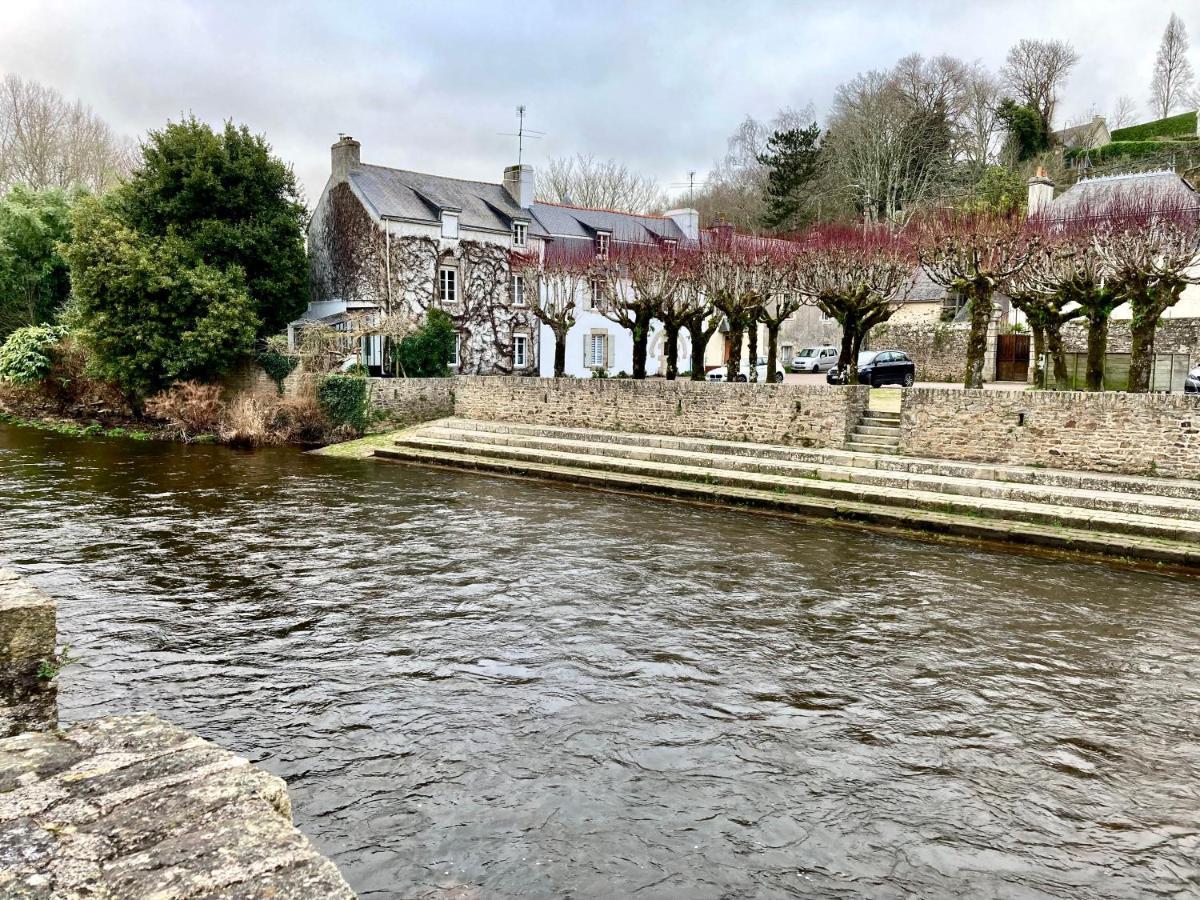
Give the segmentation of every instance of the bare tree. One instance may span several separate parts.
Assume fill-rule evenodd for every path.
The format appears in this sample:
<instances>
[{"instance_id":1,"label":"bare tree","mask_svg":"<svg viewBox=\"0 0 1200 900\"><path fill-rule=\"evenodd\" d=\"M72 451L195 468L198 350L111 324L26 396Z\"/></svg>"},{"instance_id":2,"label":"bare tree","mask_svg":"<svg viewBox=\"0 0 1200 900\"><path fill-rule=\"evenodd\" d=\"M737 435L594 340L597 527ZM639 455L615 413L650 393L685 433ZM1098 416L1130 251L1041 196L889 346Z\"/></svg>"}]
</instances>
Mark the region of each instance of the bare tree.
<instances>
[{"instance_id":1,"label":"bare tree","mask_svg":"<svg viewBox=\"0 0 1200 900\"><path fill-rule=\"evenodd\" d=\"M1047 130L1051 130L1059 90L1065 83L1071 70L1079 62L1079 56L1069 42L1055 40L1043 41L1023 38L1009 50L1002 72L1006 85L1012 90L1021 104L1038 111Z\"/></svg>"},{"instance_id":2,"label":"bare tree","mask_svg":"<svg viewBox=\"0 0 1200 900\"><path fill-rule=\"evenodd\" d=\"M513 273L522 277L525 285L525 298L536 318L547 326L555 336L555 350L553 367L554 377L561 378L565 373L566 344L568 333L575 323L577 303L581 292L589 289L589 281L594 268L595 257L590 244L585 248L574 247L562 242L548 242L540 255L536 252L512 253L511 266Z\"/></svg>"},{"instance_id":3,"label":"bare tree","mask_svg":"<svg viewBox=\"0 0 1200 900\"><path fill-rule=\"evenodd\" d=\"M595 270L600 281L601 295L599 307L602 314L630 331L633 337L632 378L645 379L651 323L663 306L670 303L684 276L670 247L657 244L637 244L621 242L614 245L606 257L595 259Z\"/></svg>"},{"instance_id":4,"label":"bare tree","mask_svg":"<svg viewBox=\"0 0 1200 900\"><path fill-rule=\"evenodd\" d=\"M1133 98L1127 95L1121 95L1116 100L1110 116L1109 125L1115 130L1135 124L1137 116L1137 103Z\"/></svg>"},{"instance_id":5,"label":"bare tree","mask_svg":"<svg viewBox=\"0 0 1200 900\"><path fill-rule=\"evenodd\" d=\"M859 206L866 221L903 224L918 208L936 193L950 169L952 146L951 125L945 110L938 107L928 108L917 103L907 91L904 81L891 73L874 71L862 74L837 89L824 146L831 152L831 169L839 173L845 189Z\"/></svg>"},{"instance_id":6,"label":"bare tree","mask_svg":"<svg viewBox=\"0 0 1200 900\"><path fill-rule=\"evenodd\" d=\"M995 77L977 62L968 70L963 109L959 126L959 157L969 165L975 178L980 177L997 153L1001 127L998 111L1001 95L1001 86Z\"/></svg>"},{"instance_id":7,"label":"bare tree","mask_svg":"<svg viewBox=\"0 0 1200 900\"><path fill-rule=\"evenodd\" d=\"M56 90L10 73L0 80L0 191L17 184L24 184L36 190L82 186L98 192L110 187L131 170L134 156L132 142L117 137L94 112L80 101L69 102Z\"/></svg>"},{"instance_id":8,"label":"bare tree","mask_svg":"<svg viewBox=\"0 0 1200 900\"><path fill-rule=\"evenodd\" d=\"M1151 85L1151 103L1159 118L1167 118L1172 110L1186 101L1195 76L1188 58L1189 42L1185 26L1176 14L1172 13L1163 35L1156 59Z\"/></svg>"},{"instance_id":9,"label":"bare tree","mask_svg":"<svg viewBox=\"0 0 1200 900\"><path fill-rule=\"evenodd\" d=\"M550 159L546 170L538 175L536 192L539 199L548 202L637 213L643 213L662 207L665 196L654 179L637 175L624 164L614 160L598 160L593 155L578 154L574 157L559 157Z\"/></svg>"}]
</instances>

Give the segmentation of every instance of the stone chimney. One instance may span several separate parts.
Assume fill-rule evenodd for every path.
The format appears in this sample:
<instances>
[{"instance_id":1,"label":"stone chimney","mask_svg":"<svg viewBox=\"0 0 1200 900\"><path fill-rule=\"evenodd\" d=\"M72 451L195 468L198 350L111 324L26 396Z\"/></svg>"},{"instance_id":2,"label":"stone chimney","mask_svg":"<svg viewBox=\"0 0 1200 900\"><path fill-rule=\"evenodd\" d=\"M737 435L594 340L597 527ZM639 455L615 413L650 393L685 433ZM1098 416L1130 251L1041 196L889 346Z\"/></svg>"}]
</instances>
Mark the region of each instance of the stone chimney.
<instances>
[{"instance_id":1,"label":"stone chimney","mask_svg":"<svg viewBox=\"0 0 1200 900\"><path fill-rule=\"evenodd\" d=\"M503 186L518 206L524 209L529 208L534 200L534 171L532 165L511 165L504 170L503 179Z\"/></svg>"},{"instance_id":2,"label":"stone chimney","mask_svg":"<svg viewBox=\"0 0 1200 900\"><path fill-rule=\"evenodd\" d=\"M694 241L699 239L700 226L699 214L697 210L689 208L681 208L668 211L664 214L665 218L672 220L680 228L685 240Z\"/></svg>"},{"instance_id":3,"label":"stone chimney","mask_svg":"<svg viewBox=\"0 0 1200 900\"><path fill-rule=\"evenodd\" d=\"M347 176L350 170L360 165L360 152L361 144L348 135L340 135L339 140L331 146L332 175L336 178L343 179Z\"/></svg>"},{"instance_id":4,"label":"stone chimney","mask_svg":"<svg viewBox=\"0 0 1200 900\"><path fill-rule=\"evenodd\" d=\"M706 229L719 244L726 245L732 242L734 234L734 229L733 225L722 220Z\"/></svg>"},{"instance_id":5,"label":"stone chimney","mask_svg":"<svg viewBox=\"0 0 1200 900\"><path fill-rule=\"evenodd\" d=\"M1028 189L1027 216L1032 217L1047 211L1054 197L1054 185L1052 180L1048 177L1044 167L1039 166L1035 175L1027 181Z\"/></svg>"}]
</instances>

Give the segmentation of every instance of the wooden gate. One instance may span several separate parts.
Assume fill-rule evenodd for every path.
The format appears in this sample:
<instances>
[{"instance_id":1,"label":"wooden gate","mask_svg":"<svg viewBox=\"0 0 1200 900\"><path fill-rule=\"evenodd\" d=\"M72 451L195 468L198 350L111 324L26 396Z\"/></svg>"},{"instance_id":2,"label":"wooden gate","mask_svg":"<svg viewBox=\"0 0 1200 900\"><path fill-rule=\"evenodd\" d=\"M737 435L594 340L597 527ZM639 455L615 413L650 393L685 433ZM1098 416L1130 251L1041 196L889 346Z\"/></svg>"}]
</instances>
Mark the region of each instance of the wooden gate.
<instances>
[{"instance_id":1,"label":"wooden gate","mask_svg":"<svg viewBox=\"0 0 1200 900\"><path fill-rule=\"evenodd\" d=\"M1030 355L1030 336L1023 334L999 334L997 338L996 367L996 381L1022 382L1027 381Z\"/></svg>"}]
</instances>

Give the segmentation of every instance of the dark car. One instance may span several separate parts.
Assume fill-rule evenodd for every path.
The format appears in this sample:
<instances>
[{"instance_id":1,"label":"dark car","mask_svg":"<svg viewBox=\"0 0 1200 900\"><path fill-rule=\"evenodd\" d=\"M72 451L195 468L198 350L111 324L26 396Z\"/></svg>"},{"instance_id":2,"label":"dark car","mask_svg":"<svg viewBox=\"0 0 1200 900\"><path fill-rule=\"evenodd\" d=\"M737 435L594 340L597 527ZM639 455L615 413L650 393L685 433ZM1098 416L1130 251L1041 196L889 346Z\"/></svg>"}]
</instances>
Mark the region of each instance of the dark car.
<instances>
[{"instance_id":1,"label":"dark car","mask_svg":"<svg viewBox=\"0 0 1200 900\"><path fill-rule=\"evenodd\" d=\"M1200 394L1200 366L1187 373L1184 385L1184 392L1190 394Z\"/></svg>"},{"instance_id":2,"label":"dark car","mask_svg":"<svg viewBox=\"0 0 1200 900\"><path fill-rule=\"evenodd\" d=\"M902 351L894 350L860 352L857 362L857 374L858 382L876 387L886 384L896 384L908 387L915 382L915 365L909 356Z\"/></svg>"}]
</instances>

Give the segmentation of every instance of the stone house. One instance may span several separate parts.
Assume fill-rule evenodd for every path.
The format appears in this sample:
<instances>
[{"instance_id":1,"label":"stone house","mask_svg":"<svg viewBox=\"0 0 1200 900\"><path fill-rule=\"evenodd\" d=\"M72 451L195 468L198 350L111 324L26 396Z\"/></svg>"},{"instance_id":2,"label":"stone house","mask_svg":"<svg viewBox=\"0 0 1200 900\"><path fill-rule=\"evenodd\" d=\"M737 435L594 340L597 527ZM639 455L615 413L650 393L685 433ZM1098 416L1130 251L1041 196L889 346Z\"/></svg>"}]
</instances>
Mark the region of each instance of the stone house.
<instances>
[{"instance_id":1,"label":"stone house","mask_svg":"<svg viewBox=\"0 0 1200 900\"><path fill-rule=\"evenodd\" d=\"M535 201L533 169L530 165L507 166L499 183L471 181L362 163L360 142L344 136L331 147L331 173L313 212L308 234L311 294L309 319L336 316L352 304L372 304L383 314L407 311L420 314L436 305L451 316L457 337L452 366L460 374L553 374L553 334L536 319L529 305L523 277L510 271L511 251L541 252L549 241L576 242L604 254L612 242L685 241L699 238L699 216L694 210L674 210L663 216L645 216ZM615 373L632 369L632 335L595 310L593 289L576 299L576 321L567 340L567 374L586 377L597 367ZM661 327L652 328L648 374L657 373L661 356ZM387 371L387 354L379 337L368 339L365 355Z\"/></svg>"}]
</instances>

